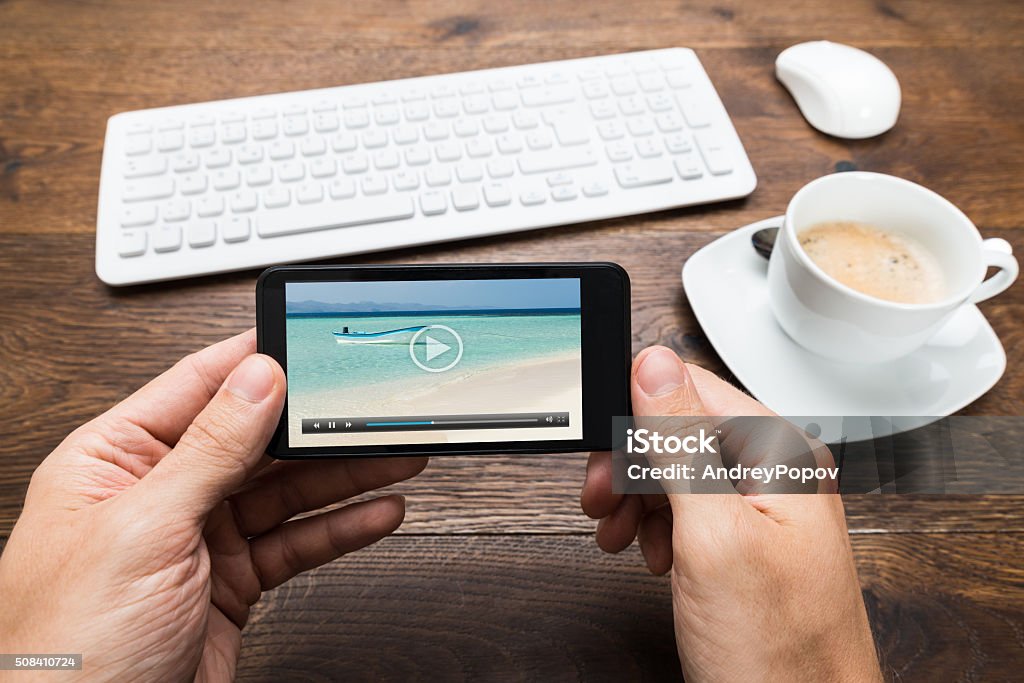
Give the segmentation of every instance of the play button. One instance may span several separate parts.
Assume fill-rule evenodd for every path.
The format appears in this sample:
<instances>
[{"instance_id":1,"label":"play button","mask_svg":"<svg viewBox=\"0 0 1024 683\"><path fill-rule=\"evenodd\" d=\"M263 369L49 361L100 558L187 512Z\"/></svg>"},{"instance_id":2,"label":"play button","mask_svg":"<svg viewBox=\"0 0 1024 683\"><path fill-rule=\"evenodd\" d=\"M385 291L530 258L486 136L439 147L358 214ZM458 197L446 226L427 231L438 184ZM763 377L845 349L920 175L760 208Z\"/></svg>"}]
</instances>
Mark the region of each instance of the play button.
<instances>
[{"instance_id":1,"label":"play button","mask_svg":"<svg viewBox=\"0 0 1024 683\"><path fill-rule=\"evenodd\" d=\"M426 361L429 362L448 351L453 347L440 341L429 335L426 335Z\"/></svg>"},{"instance_id":2,"label":"play button","mask_svg":"<svg viewBox=\"0 0 1024 683\"><path fill-rule=\"evenodd\" d=\"M436 373L447 371L459 363L463 354L463 343L461 337L451 328L444 325L429 325L418 331L410 341L409 346L410 357L416 365L424 371Z\"/></svg>"}]
</instances>

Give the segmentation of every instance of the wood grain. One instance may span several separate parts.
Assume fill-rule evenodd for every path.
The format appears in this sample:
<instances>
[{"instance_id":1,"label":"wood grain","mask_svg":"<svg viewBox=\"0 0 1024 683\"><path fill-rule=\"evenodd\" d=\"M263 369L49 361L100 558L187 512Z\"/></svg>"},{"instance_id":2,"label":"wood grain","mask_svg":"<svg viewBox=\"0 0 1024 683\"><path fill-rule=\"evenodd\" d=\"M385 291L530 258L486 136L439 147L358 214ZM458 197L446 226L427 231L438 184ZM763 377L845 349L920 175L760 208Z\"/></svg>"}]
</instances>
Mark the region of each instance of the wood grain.
<instances>
[{"instance_id":1,"label":"wood grain","mask_svg":"<svg viewBox=\"0 0 1024 683\"><path fill-rule=\"evenodd\" d=\"M106 289L92 273L96 200L106 118L123 110L632 50L688 46L696 49L733 119L759 177L758 189L743 201L337 261L368 263L567 260L619 260L633 279L633 350L658 342L732 380L692 315L679 282L679 268L694 251L735 227L780 213L796 188L840 165L901 175L931 187L959 205L987 235L1002 235L1024 254L1024 129L1020 124L1024 86L1024 3L1006 1L855 0L772 3L719 0L624 2L413 0L402 2L99 2L0 0L0 542L16 520L31 471L68 431L117 402L179 357L253 325L255 271L123 290ZM254 680L477 679L664 680L678 678L666 582L643 572L635 547L617 557L600 554L590 536L595 525L577 507L585 455L548 457L437 458L419 479L394 488L408 495L409 513L401 535L277 589L257 609L246 637L241 677ZM1024 496L847 496L846 510L869 611L888 669L901 680L1007 680L1019 677L1024 631ZM903 84L904 102L898 127L874 141L841 141L810 130L771 70L776 53L792 43L824 37L869 49L890 64ZM1024 288L1018 286L982 307L1008 351L1008 372L995 388L963 411L970 415L1023 415L1024 406Z\"/></svg>"},{"instance_id":2,"label":"wood grain","mask_svg":"<svg viewBox=\"0 0 1024 683\"><path fill-rule=\"evenodd\" d=\"M589 539L569 537L449 537L393 538L295 580L263 598L245 635L240 680L412 680L440 676L446 680L672 680L680 677L672 635L670 591L667 579L648 575L635 548L617 556L603 555ZM863 591L886 670L902 681L1014 679L1024 650L1024 570L1003 560L1024 552L1020 535L969 534L955 538L914 534L857 536L853 540Z\"/></svg>"}]
</instances>

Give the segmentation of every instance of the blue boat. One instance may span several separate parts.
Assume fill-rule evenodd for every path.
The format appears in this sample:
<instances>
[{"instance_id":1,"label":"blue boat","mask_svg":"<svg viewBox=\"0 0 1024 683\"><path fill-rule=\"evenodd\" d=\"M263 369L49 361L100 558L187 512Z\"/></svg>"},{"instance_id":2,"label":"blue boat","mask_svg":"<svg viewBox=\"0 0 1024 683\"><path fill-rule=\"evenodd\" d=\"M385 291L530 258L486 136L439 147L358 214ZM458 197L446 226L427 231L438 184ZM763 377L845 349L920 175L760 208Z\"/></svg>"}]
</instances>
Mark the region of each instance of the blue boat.
<instances>
[{"instance_id":1,"label":"blue boat","mask_svg":"<svg viewBox=\"0 0 1024 683\"><path fill-rule=\"evenodd\" d=\"M423 325L419 326L413 326L377 332L350 331L346 325L341 332L336 331L332 333L338 344L408 344L416 333L428 326Z\"/></svg>"}]
</instances>

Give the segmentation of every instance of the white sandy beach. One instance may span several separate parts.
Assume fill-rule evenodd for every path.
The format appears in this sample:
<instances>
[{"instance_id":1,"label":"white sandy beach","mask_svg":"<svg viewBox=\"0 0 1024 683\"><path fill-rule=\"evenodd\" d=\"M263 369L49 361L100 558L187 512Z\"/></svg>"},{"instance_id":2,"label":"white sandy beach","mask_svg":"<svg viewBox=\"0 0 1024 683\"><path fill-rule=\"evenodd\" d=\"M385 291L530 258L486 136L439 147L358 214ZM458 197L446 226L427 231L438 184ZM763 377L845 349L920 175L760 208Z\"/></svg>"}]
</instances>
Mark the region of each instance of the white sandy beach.
<instances>
[{"instance_id":1,"label":"white sandy beach","mask_svg":"<svg viewBox=\"0 0 1024 683\"><path fill-rule=\"evenodd\" d=\"M376 443L408 443L567 439L582 438L582 387L580 354L574 352L554 357L531 359L495 368L463 371L457 366L448 372L435 374L425 373L409 380L374 384L356 390L342 389L289 398L290 443L294 446L354 445ZM409 432L306 435L301 434L301 417L390 416L535 412L570 412L570 426L562 428Z\"/></svg>"}]
</instances>

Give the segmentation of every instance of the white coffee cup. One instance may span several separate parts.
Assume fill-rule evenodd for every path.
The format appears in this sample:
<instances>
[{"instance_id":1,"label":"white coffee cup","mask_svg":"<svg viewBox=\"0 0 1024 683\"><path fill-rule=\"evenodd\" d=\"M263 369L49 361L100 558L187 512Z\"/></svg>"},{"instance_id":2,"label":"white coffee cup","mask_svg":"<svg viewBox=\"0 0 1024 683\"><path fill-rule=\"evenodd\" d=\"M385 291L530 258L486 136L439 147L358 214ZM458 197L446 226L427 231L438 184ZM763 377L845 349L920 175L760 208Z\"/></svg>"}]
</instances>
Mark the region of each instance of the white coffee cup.
<instances>
[{"instance_id":1,"label":"white coffee cup","mask_svg":"<svg viewBox=\"0 0 1024 683\"><path fill-rule=\"evenodd\" d=\"M903 356L922 346L959 306L980 302L1004 291L1017 279L1019 268L1009 243L1000 238L982 239L976 227L957 207L936 193L910 181L878 173L846 172L822 177L807 184L794 195L787 208L768 266L768 288L770 305L781 327L799 344L820 355L837 360L859 363L877 363ZM899 303L872 297L838 282L816 265L799 244L798 233L814 225L832 221L858 221L912 238L927 247L936 256L945 276L948 296L938 302L922 304ZM990 278L984 279L989 266L1000 270Z\"/></svg>"}]
</instances>

